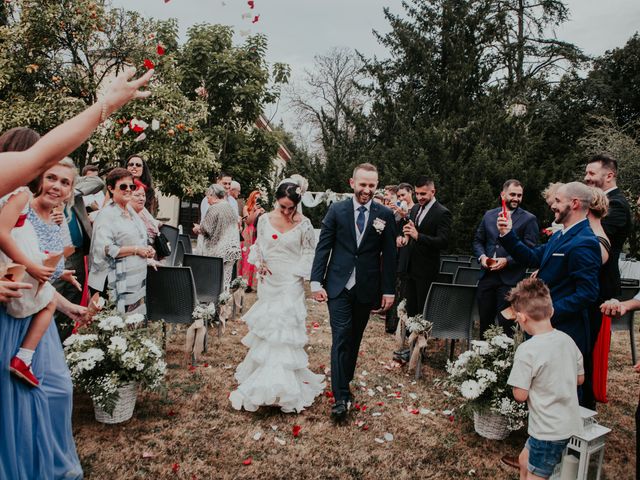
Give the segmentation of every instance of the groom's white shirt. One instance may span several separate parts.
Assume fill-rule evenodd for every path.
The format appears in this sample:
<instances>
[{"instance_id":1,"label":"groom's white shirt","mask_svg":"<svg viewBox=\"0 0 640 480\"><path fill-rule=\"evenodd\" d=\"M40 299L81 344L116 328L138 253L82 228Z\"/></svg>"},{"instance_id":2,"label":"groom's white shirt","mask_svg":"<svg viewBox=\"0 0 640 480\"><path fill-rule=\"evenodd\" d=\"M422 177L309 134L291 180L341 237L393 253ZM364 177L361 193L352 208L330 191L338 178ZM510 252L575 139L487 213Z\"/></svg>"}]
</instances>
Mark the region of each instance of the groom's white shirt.
<instances>
[{"instance_id":1,"label":"groom's white shirt","mask_svg":"<svg viewBox=\"0 0 640 480\"><path fill-rule=\"evenodd\" d=\"M354 217L354 225L357 244L359 246L366 230L368 223L372 200L371 200L364 205L366 209L365 214L365 228L361 234L357 227L357 218L359 214L359 209L361 205L353 196L352 198ZM356 284L356 270L355 267L345 287L348 291ZM321 283L316 281L310 281L310 289L312 292L316 292L322 289ZM394 295L383 295L386 297L394 297Z\"/></svg>"}]
</instances>

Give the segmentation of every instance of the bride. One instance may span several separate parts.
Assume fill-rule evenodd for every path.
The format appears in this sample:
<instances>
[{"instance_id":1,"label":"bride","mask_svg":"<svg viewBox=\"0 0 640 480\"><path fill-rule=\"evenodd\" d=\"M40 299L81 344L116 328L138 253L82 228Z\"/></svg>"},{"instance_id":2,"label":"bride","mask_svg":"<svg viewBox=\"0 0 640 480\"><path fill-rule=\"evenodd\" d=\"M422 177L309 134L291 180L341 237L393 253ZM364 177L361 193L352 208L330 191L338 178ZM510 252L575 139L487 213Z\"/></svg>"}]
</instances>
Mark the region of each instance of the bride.
<instances>
[{"instance_id":1,"label":"bride","mask_svg":"<svg viewBox=\"0 0 640 480\"><path fill-rule=\"evenodd\" d=\"M256 411L262 405L279 406L283 412L299 412L310 406L325 387L324 376L315 374L308 369L308 357L304 349L307 339L305 323L306 317L304 279L309 278L315 249L315 234L311 221L296 210L301 198L301 189L297 184L286 181L280 184L276 192L277 207L272 211L260 217L257 229L257 239L250 252L249 262L255 264L260 278L258 285L256 302L243 318L249 328L249 332L241 342L250 349L244 360L236 369L235 377L239 384L237 389L230 394L232 407L238 410Z\"/></svg>"}]
</instances>

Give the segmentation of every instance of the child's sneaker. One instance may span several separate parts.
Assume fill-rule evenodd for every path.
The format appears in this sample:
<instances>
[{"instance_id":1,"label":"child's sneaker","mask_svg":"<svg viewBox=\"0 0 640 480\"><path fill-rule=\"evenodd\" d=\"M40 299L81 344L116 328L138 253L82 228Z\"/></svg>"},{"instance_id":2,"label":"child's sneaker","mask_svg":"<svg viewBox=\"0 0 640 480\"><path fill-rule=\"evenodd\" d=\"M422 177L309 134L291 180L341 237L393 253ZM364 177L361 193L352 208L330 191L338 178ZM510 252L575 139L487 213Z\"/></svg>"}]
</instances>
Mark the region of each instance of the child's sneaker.
<instances>
[{"instance_id":1,"label":"child's sneaker","mask_svg":"<svg viewBox=\"0 0 640 480\"><path fill-rule=\"evenodd\" d=\"M15 356L11 359L10 366L10 372L28 384L33 387L39 387L39 382L33 373L30 366L27 366L21 359Z\"/></svg>"}]
</instances>

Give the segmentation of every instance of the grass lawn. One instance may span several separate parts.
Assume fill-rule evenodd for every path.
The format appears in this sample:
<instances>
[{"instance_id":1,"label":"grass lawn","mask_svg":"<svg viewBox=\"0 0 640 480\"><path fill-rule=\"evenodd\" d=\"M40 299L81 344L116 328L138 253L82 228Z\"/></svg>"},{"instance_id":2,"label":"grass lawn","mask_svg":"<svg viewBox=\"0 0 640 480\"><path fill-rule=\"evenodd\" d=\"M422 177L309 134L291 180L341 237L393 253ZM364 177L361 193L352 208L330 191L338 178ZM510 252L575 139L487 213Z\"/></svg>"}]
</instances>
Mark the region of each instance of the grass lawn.
<instances>
[{"instance_id":1,"label":"grass lawn","mask_svg":"<svg viewBox=\"0 0 640 480\"><path fill-rule=\"evenodd\" d=\"M76 394L74 409L74 434L86 478L91 479L295 479L320 478L353 479L517 479L517 471L504 469L498 461L502 454L518 454L526 438L524 431L511 434L505 441L488 441L474 433L472 421L458 414L456 395L450 396L434 384L434 380L444 375L445 356L440 342L430 341L430 355L422 379L415 383L412 373L390 361L396 340L385 332L383 321L373 316L365 333L356 375L358 411L354 412L348 425L335 427L329 419L330 399L322 395L311 408L298 415L281 413L277 408L264 407L253 413L232 410L227 396L235 387L234 370L247 351L240 342L247 327L239 320L230 322L222 338L211 337L209 350L195 370L186 368L182 351L185 338L184 327L169 337L167 351L167 395L140 394L133 419L120 425L101 425L94 420L91 400L86 395ZM616 332L613 337L609 379L609 404L599 406L598 421L614 430L609 436L605 452L604 479L634 479L635 453L634 414L640 389L637 375L632 372L628 333ZM318 374L329 366L331 337L326 306L307 301L310 368ZM301 427L299 437L292 435L294 424ZM246 296L251 304L255 294ZM442 413L454 409L453 416Z\"/></svg>"}]
</instances>

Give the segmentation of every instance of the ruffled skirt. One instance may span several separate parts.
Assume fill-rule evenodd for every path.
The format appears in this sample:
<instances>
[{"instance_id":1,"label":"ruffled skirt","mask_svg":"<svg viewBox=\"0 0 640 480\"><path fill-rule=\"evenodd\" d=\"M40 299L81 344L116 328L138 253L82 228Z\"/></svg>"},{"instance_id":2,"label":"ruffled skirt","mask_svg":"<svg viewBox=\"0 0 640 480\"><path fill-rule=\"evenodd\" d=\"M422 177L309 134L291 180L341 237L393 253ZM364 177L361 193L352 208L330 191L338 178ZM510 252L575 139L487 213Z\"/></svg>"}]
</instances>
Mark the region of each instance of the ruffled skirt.
<instances>
[{"instance_id":1,"label":"ruffled skirt","mask_svg":"<svg viewBox=\"0 0 640 480\"><path fill-rule=\"evenodd\" d=\"M299 412L311 405L315 399L325 388L324 375L314 374L308 367L308 356L304 349L308 339L305 326L306 314L302 279L286 272L275 272L258 284L258 300L243 318L249 328L249 332L241 342L250 349L244 360L236 369L235 377L239 384L238 388L230 394L230 400L233 407L238 410L256 411L260 406L279 406L283 412Z\"/></svg>"}]
</instances>

